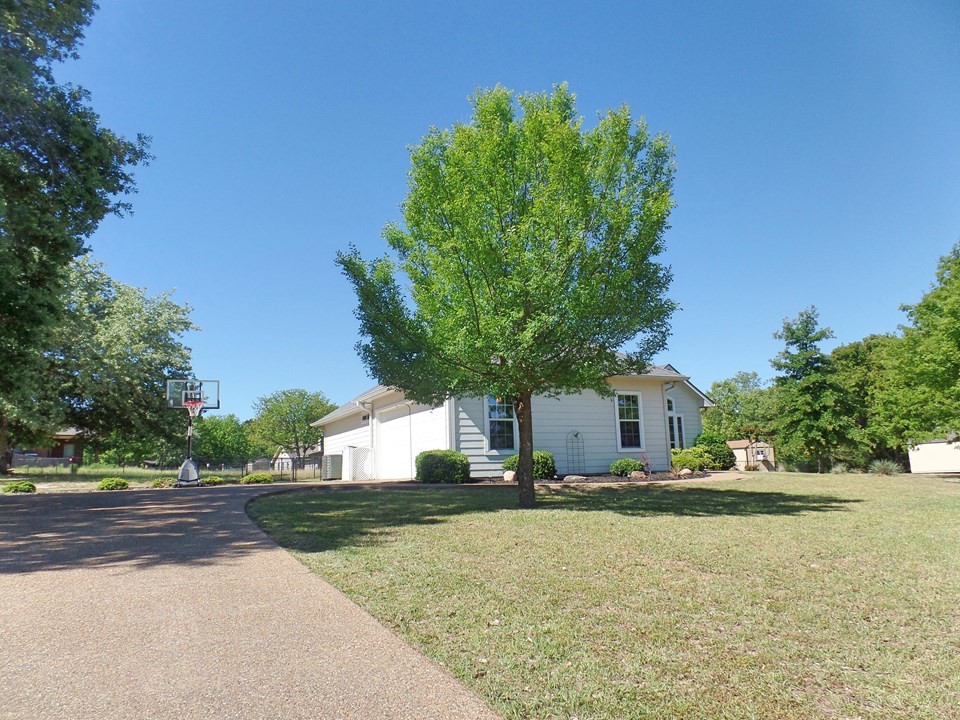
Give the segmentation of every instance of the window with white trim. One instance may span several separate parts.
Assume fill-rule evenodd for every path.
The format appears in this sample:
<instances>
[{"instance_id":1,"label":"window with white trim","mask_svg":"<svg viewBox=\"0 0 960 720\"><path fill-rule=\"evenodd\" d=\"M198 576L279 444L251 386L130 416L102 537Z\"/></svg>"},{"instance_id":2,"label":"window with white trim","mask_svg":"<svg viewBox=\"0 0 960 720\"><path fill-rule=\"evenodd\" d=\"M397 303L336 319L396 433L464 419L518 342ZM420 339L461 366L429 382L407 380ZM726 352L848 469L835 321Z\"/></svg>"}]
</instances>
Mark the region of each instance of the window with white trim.
<instances>
[{"instance_id":1,"label":"window with white trim","mask_svg":"<svg viewBox=\"0 0 960 720\"><path fill-rule=\"evenodd\" d=\"M644 441L642 419L642 407L641 396L637 393L617 393L616 400L617 426L618 430L617 436L618 450L625 451L642 450L644 446Z\"/></svg>"},{"instance_id":2,"label":"window with white trim","mask_svg":"<svg viewBox=\"0 0 960 720\"><path fill-rule=\"evenodd\" d=\"M683 419L683 416L676 414L674 402L672 398L667 398L666 402L667 406L667 414L669 435L670 449L680 448L681 449L685 447Z\"/></svg>"},{"instance_id":3,"label":"window with white trim","mask_svg":"<svg viewBox=\"0 0 960 720\"><path fill-rule=\"evenodd\" d=\"M502 398L487 395L487 425L489 448L492 451L508 450L512 451L516 449L515 432L515 416L513 404Z\"/></svg>"}]
</instances>

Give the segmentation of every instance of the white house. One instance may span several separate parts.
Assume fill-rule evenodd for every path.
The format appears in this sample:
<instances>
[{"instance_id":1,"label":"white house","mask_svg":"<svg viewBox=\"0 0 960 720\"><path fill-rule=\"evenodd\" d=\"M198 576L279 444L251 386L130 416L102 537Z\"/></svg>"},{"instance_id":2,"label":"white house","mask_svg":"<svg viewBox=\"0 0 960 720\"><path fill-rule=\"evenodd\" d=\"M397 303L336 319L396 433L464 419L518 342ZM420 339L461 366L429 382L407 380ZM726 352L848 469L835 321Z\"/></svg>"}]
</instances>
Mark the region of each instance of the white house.
<instances>
[{"instance_id":1,"label":"white house","mask_svg":"<svg viewBox=\"0 0 960 720\"><path fill-rule=\"evenodd\" d=\"M911 473L960 473L960 441L954 437L950 439L935 440L919 443L908 448L908 454Z\"/></svg>"},{"instance_id":2,"label":"white house","mask_svg":"<svg viewBox=\"0 0 960 720\"><path fill-rule=\"evenodd\" d=\"M408 401L401 391L380 384L313 423L324 430L325 456L337 461L328 463L336 476L348 479L412 479L415 474L415 458L422 450L455 449L469 456L472 478L501 475L503 459L518 453L518 433L512 405L494 397L452 397L436 408ZM606 473L614 459L646 456L654 470L670 468L670 448L690 446L701 432L700 409L713 403L672 365L654 366L642 375L615 376L609 379L615 394L608 398L591 391L551 398L535 396L532 403L534 448L554 453L558 474Z\"/></svg>"}]
</instances>

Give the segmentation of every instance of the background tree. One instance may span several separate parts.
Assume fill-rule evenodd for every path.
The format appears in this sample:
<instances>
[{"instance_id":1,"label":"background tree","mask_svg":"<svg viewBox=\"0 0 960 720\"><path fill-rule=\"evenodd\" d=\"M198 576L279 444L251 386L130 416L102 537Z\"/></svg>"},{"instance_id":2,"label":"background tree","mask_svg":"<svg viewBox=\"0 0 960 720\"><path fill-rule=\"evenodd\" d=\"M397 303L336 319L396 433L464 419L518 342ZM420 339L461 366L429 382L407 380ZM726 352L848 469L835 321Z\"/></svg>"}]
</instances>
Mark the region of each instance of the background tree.
<instances>
[{"instance_id":1,"label":"background tree","mask_svg":"<svg viewBox=\"0 0 960 720\"><path fill-rule=\"evenodd\" d=\"M194 457L199 464L209 464L214 466L227 465L244 465L253 457L254 453L245 428L235 414L204 416L195 422L193 448Z\"/></svg>"},{"instance_id":2,"label":"background tree","mask_svg":"<svg viewBox=\"0 0 960 720\"><path fill-rule=\"evenodd\" d=\"M111 279L100 264L84 258L73 263L69 273L69 287L65 299L66 315L52 334L53 349L49 354L54 388L63 406L62 421L81 430L94 446L117 432L130 444L152 443L158 439L182 436L186 421L185 415L168 411L165 402L166 379L191 376L190 349L181 342L185 333L196 328L190 319L190 308L171 301L169 292L150 298L143 290Z\"/></svg>"},{"instance_id":3,"label":"background tree","mask_svg":"<svg viewBox=\"0 0 960 720\"><path fill-rule=\"evenodd\" d=\"M84 243L106 214L126 212L130 205L115 198L135 190L130 168L147 159L147 139L140 136L132 143L102 127L84 89L55 83L52 64L74 56L96 5L91 0L65 0L61 2L0 2L0 328L0 401L0 426L17 424L31 393L22 391L28 375L37 371L36 357L46 346L47 330L55 325L61 311L61 291L70 260L84 252Z\"/></svg>"},{"instance_id":4,"label":"background tree","mask_svg":"<svg viewBox=\"0 0 960 720\"><path fill-rule=\"evenodd\" d=\"M319 443L322 436L321 429L310 426L313 422L337 408L320 392L312 393L300 388L277 391L271 395L259 398L254 404L255 416L250 427L254 438L261 443L284 450L295 460L298 467L302 466L307 449Z\"/></svg>"},{"instance_id":5,"label":"background tree","mask_svg":"<svg viewBox=\"0 0 960 720\"><path fill-rule=\"evenodd\" d=\"M771 404L771 394L761 381L757 373L740 371L730 378L714 382L711 386L708 395L714 402L714 407L703 409L703 432L716 435L725 440L752 439L766 439L772 435L774 413Z\"/></svg>"},{"instance_id":6,"label":"background tree","mask_svg":"<svg viewBox=\"0 0 960 720\"><path fill-rule=\"evenodd\" d=\"M605 113L593 130L584 130L571 93L564 84L552 93L517 96L500 87L475 95L472 121L449 130L432 129L411 152L410 191L403 205L404 227L388 225L383 235L399 258L399 267L386 258L368 264L354 249L337 259L358 294L362 341L357 347L371 375L419 402L438 403L451 394L503 396L513 403L518 424L520 506L534 506L532 395L553 395L591 389L610 395L608 376L645 370L653 354L665 347L674 304L664 296L671 279L669 269L653 261L664 249L663 237L672 206L673 154L667 136L649 134L645 122L632 120L628 107ZM632 356L617 355L616 349L634 339L637 344ZM410 283L402 289L394 276L399 268Z\"/></svg>"},{"instance_id":7,"label":"background tree","mask_svg":"<svg viewBox=\"0 0 960 720\"><path fill-rule=\"evenodd\" d=\"M813 306L804 310L793 320L784 320L782 330L773 336L784 341L785 347L770 364L781 373L774 379L774 395L777 412L775 428L778 453L795 463L813 463L821 473L831 451L849 443L854 428L849 400L833 376L829 359L820 349L819 343L834 336L830 328L818 328L818 312Z\"/></svg>"}]
</instances>

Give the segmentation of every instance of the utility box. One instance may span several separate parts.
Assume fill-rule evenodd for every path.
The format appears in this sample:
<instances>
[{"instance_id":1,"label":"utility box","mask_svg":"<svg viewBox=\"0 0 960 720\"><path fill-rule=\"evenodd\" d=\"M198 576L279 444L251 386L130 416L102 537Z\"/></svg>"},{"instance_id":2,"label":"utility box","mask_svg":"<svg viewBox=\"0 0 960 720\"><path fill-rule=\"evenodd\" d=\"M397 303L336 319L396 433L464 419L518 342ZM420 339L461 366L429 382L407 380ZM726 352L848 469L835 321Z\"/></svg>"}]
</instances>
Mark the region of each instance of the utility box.
<instances>
[{"instance_id":1,"label":"utility box","mask_svg":"<svg viewBox=\"0 0 960 720\"><path fill-rule=\"evenodd\" d=\"M342 479L342 473L343 457L339 454L334 455L324 455L322 460L321 475L321 480L327 480Z\"/></svg>"}]
</instances>

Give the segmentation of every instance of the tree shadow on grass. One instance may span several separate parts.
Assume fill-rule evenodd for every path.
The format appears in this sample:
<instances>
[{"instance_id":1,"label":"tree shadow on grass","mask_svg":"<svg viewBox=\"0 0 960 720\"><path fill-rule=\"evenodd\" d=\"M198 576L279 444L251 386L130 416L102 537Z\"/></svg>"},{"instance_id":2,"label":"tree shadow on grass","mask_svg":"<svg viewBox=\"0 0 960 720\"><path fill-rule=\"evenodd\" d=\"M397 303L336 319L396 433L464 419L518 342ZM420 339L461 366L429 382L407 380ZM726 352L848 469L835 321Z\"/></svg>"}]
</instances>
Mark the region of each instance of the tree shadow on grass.
<instances>
[{"instance_id":1,"label":"tree shadow on grass","mask_svg":"<svg viewBox=\"0 0 960 720\"><path fill-rule=\"evenodd\" d=\"M316 552L388 542L403 526L439 524L454 516L500 512L539 512L517 510L517 488L508 486L488 486L476 487L403 485L399 486L366 486L363 493L347 486L303 491L291 494L257 499L248 506L248 514L283 547L301 552ZM624 485L613 487L543 486L538 493L538 509L585 512L610 512L633 517L678 516L691 517L794 515L806 513L841 512L861 500L823 495L697 487Z\"/></svg>"}]
</instances>

